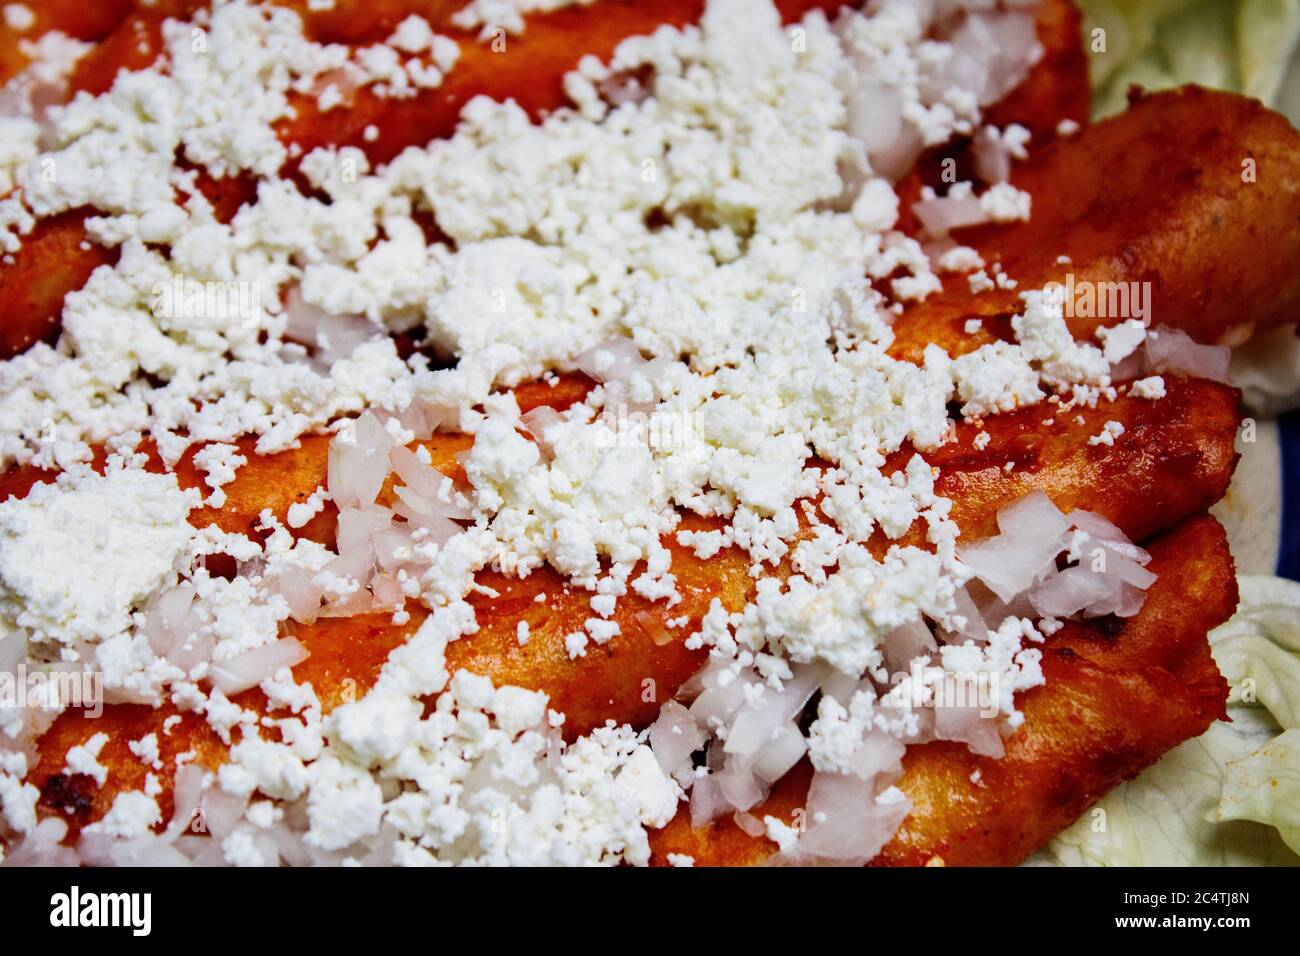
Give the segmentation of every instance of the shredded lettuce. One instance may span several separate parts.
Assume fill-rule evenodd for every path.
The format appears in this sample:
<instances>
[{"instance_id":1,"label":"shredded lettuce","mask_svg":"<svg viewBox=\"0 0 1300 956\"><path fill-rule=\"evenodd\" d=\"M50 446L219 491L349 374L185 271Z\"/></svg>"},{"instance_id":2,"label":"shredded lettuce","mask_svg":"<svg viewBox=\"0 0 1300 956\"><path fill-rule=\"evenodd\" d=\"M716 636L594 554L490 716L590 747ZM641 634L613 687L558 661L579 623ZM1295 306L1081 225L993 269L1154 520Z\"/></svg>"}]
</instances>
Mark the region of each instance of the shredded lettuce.
<instances>
[{"instance_id":1,"label":"shredded lettuce","mask_svg":"<svg viewBox=\"0 0 1300 956\"><path fill-rule=\"evenodd\" d=\"M1209 634L1214 657L1232 687L1228 722L1216 722L1203 736L1180 745L1134 780L1120 785L1029 862L1041 865L1139 866L1162 865L1300 865L1300 681L1300 583L1266 576L1241 576L1241 605L1235 616Z\"/></svg>"},{"instance_id":2,"label":"shredded lettuce","mask_svg":"<svg viewBox=\"0 0 1300 956\"><path fill-rule=\"evenodd\" d=\"M1095 117L1123 111L1129 86L1136 84L1150 91L1190 83L1236 91L1259 99L1269 106L1289 105L1288 89L1300 83L1300 69L1288 70L1300 36L1300 0L1079 0L1085 15L1085 43L1089 46Z\"/></svg>"}]
</instances>

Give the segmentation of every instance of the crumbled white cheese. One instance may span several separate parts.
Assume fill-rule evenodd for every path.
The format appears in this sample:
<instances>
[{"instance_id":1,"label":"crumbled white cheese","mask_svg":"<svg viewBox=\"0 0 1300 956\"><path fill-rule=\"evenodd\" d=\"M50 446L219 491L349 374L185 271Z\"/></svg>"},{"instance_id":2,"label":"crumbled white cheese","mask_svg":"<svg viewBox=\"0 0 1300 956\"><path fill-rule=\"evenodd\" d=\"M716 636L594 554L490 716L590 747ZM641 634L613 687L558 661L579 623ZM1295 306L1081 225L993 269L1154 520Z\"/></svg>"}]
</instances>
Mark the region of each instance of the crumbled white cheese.
<instances>
[{"instance_id":1,"label":"crumbled white cheese","mask_svg":"<svg viewBox=\"0 0 1300 956\"><path fill-rule=\"evenodd\" d=\"M508 34L521 35L525 28L524 17L531 13L552 11L575 5L587 5L595 0L470 0L451 16L451 23L458 28L470 30L481 27L480 36L483 40L491 38L497 30L503 30Z\"/></svg>"},{"instance_id":2,"label":"crumbled white cheese","mask_svg":"<svg viewBox=\"0 0 1300 956\"><path fill-rule=\"evenodd\" d=\"M1141 320L1129 319L1115 326L1098 328L1096 335L1103 342L1105 359L1112 364L1116 364L1131 355L1147 337L1147 329Z\"/></svg>"},{"instance_id":3,"label":"crumbled white cheese","mask_svg":"<svg viewBox=\"0 0 1300 956\"><path fill-rule=\"evenodd\" d=\"M92 205L91 238L120 252L66 302L59 346L38 345L0 367L0 460L67 466L87 457L89 443L146 432L170 466L193 444L215 508L246 457L232 441L252 432L258 454L289 447L310 428L333 428L329 484L289 508L285 527L264 513L265 543L186 524L197 496L180 493L174 478L114 467L101 479L83 467L1 510L0 615L47 646L92 640L108 686L128 698L199 713L232 748L214 783L237 801L261 794L220 842L222 857L241 866L276 862L284 849L266 832L292 819L313 858L407 863L646 863L646 827L664 826L691 780L667 772L632 727L606 726L566 746L544 695L445 668L446 645L478 629L468 597L482 568L523 575L547 563L586 595L593 615L563 641L575 658L621 634L613 612L628 590L668 608L680 600L667 535L706 559L729 547L745 551L757 584L753 601L733 614L716 601L686 645L711 648L716 682L749 720L811 674L826 683L820 713L806 746L819 773L848 771L871 733L887 735L890 753L919 732L907 684L874 698L899 630L951 625L965 595L954 526L921 454L887 475L888 455L940 446L951 435L950 400L973 418L1043 400L1043 386L1106 388L1110 354L1071 339L1057 298L1030 292L1012 344L999 342L954 360L933 345L915 365L888 356L896 310L942 288L926 248L894 229L899 211L887 159L861 123L868 103L894 103L911 152L979 128L979 98L955 84L925 10L893 0L830 22L813 12L792 39L768 0L709 0L699 26L626 40L606 65L587 57L564 84L575 105L534 123L517 104L471 100L455 133L373 171L358 149L321 149L301 159L309 193L277 173L291 156L273 133L295 94L338 109L357 84L397 97L440 82L458 51L417 16L404 19L387 43L356 50L308 43L291 11L234 0L203 21L218 57L192 49L188 24L168 21L162 65L120 77L105 96L79 98L52 118L50 157L62 168L95 172L41 181L31 130L11 166L20 191L0 204L12 248L37 216ZM431 613L388 660L373 691L324 715L314 691L284 667L258 681L277 717L259 717L204 680L276 649L284 621L379 606L403 622L405 600L422 600ZM348 448L386 456L431 422L475 433L461 463L469 485L438 497L461 524L440 537L375 504L382 470L365 494L341 478ZM1001 680L996 717L1014 727L1014 693L1038 682L1032 625L1011 618L986 644L944 645L930 672L975 671ZM577 366L600 382L586 399L541 424L499 388ZM257 198L229 224L220 224L175 156L219 174L246 171L261 177ZM1027 218L1031 197L1002 182L978 196L961 183L943 201L972 204L981 222ZM525 11L559 8L564 0L474 0L452 22L517 31ZM156 777L143 793L119 795L101 830L126 839L157 824ZM1015 287L1012 277L959 246L936 254L938 268L970 271L971 290ZM339 553L294 536L329 500L339 506ZM387 332L417 329L452 368L401 358ZM0 778L8 815L29 827L20 774ZM723 519L725 531L677 532L683 510ZM215 578L194 560L217 553L239 560L234 579ZM927 545L872 550L878 533L896 541L923 520ZM68 758L103 783L94 739ZM734 750L743 734L715 717L708 728ZM799 836L769 817L763 824L785 851ZM142 762L159 763L157 738L130 742ZM1023 154L1024 132L1010 127L1000 141L1011 155ZM428 245L423 219L430 216L453 242ZM875 800L904 813L898 790L882 786ZM83 529L121 531L87 550ZM789 579L767 574L788 557Z\"/></svg>"},{"instance_id":4,"label":"crumbled white cheese","mask_svg":"<svg viewBox=\"0 0 1300 956\"><path fill-rule=\"evenodd\" d=\"M65 757L66 772L70 774L83 774L92 777L101 788L107 779L107 768L97 760L99 755L109 740L108 734L100 732L94 735L82 744L75 745L68 750Z\"/></svg>"},{"instance_id":5,"label":"crumbled white cheese","mask_svg":"<svg viewBox=\"0 0 1300 956\"><path fill-rule=\"evenodd\" d=\"M1109 384L1109 363L1101 350L1092 345L1077 343L1070 333L1064 319L1064 292L1062 288L1024 293L1025 312L1012 318L1013 329L1026 359L1037 364L1044 380L1053 385L1078 384Z\"/></svg>"},{"instance_id":6,"label":"crumbled white cheese","mask_svg":"<svg viewBox=\"0 0 1300 956\"><path fill-rule=\"evenodd\" d=\"M224 506L226 498L222 486L234 480L238 467L247 463L247 458L239 454L237 446L216 442L205 445L194 457L195 466L206 473L205 483L212 489L212 493L204 503L211 507L220 508Z\"/></svg>"},{"instance_id":7,"label":"crumbled white cheese","mask_svg":"<svg viewBox=\"0 0 1300 956\"><path fill-rule=\"evenodd\" d=\"M139 739L128 743L128 749L139 758L143 764L156 770L162 768L158 738L155 733L150 733Z\"/></svg>"},{"instance_id":8,"label":"crumbled white cheese","mask_svg":"<svg viewBox=\"0 0 1300 956\"><path fill-rule=\"evenodd\" d=\"M3 7L3 18L6 26L19 33L29 30L35 24L35 15L31 8L21 3L9 3Z\"/></svg>"},{"instance_id":9,"label":"crumbled white cheese","mask_svg":"<svg viewBox=\"0 0 1300 956\"><path fill-rule=\"evenodd\" d=\"M86 827L84 832L126 839L130 839L148 834L154 824L162 822L161 810L153 797L138 791L125 791L116 796L107 814L97 822Z\"/></svg>"},{"instance_id":10,"label":"crumbled white cheese","mask_svg":"<svg viewBox=\"0 0 1300 956\"><path fill-rule=\"evenodd\" d=\"M63 473L56 483L35 485L25 498L12 498L0 503L0 618L8 628L24 629L34 643L51 649L100 642L128 629L131 613L171 575L185 556L193 531L186 520L195 498L179 489L175 476L149 473L117 463L101 475L84 468Z\"/></svg>"},{"instance_id":11,"label":"crumbled white cheese","mask_svg":"<svg viewBox=\"0 0 1300 956\"><path fill-rule=\"evenodd\" d=\"M1088 445L1094 445L1103 444L1109 446L1113 445L1116 438L1124 434L1125 429L1121 422L1111 420L1104 423L1103 429L1098 435L1092 436L1088 439Z\"/></svg>"},{"instance_id":12,"label":"crumbled white cheese","mask_svg":"<svg viewBox=\"0 0 1300 956\"><path fill-rule=\"evenodd\" d=\"M324 488L319 488L303 502L296 502L289 506L286 517L286 523L290 528L297 529L304 527L312 518L323 510L328 494Z\"/></svg>"},{"instance_id":13,"label":"crumbled white cheese","mask_svg":"<svg viewBox=\"0 0 1300 956\"><path fill-rule=\"evenodd\" d=\"M1004 342L995 342L954 359L952 367L958 396L964 403L961 410L962 414L969 417L981 417L1036 403L1045 396L1039 386L1038 375L1030 365L1022 350Z\"/></svg>"},{"instance_id":14,"label":"crumbled white cheese","mask_svg":"<svg viewBox=\"0 0 1300 956\"><path fill-rule=\"evenodd\" d=\"M1162 376L1152 376L1136 380L1130 384L1130 394L1139 398L1154 399L1164 398L1166 392L1164 380Z\"/></svg>"}]
</instances>

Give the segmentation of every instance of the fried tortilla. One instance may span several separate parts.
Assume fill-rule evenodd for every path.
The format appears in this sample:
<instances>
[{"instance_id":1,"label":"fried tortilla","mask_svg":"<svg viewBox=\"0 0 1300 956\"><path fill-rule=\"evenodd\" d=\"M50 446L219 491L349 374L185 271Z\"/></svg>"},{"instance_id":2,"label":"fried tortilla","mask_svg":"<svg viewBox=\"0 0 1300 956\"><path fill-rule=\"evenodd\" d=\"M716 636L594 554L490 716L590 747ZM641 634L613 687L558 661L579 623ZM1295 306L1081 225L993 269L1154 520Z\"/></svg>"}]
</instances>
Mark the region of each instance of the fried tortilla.
<instances>
[{"instance_id":1,"label":"fried tortilla","mask_svg":"<svg viewBox=\"0 0 1300 956\"><path fill-rule=\"evenodd\" d=\"M997 509L1038 488L1055 497L1062 508L1081 507L1106 516L1134 539L1177 522L1223 496L1235 462L1236 392L1211 382L1170 380L1170 395L1157 402L1127 397L1084 410L1084 425L1065 415L1048 427L1043 421L1057 414L1050 403L989 420L990 443L980 451L969 445L969 433L930 454L941 468L936 491L959 496L955 505L969 537L992 532ZM549 694L553 708L565 714L564 735L571 740L610 720L640 727L652 722L661 706L705 662L704 650L689 651L683 643L716 597L730 610L740 610L753 592L747 555L732 548L704 561L669 539L683 604L668 610L631 592L620 601L614 617L622 633L572 660L563 639L590 614L587 592L570 589L564 577L545 567L522 579L488 571L476 579L496 594L472 597L480 631L449 645L447 666ZM219 766L226 748L204 720L189 713L167 733L162 727L176 713L171 706L109 705L97 720L74 711L63 714L40 740L41 759L30 779L53 796L42 804L49 812L64 810L63 796L75 786L63 772L67 749L102 731L111 736L99 761L110 769L105 787L86 790L78 812L64 814L75 829L106 813L117 793L140 788L147 770L125 744L152 731L164 747L160 804L168 815L174 755L192 750L203 765ZM392 625L390 614L366 614L285 626L312 654L293 670L296 681L311 682L325 710L368 692L390 652L408 639L427 612L412 603L408 624ZM278 468L273 457L252 460L226 488L229 498L216 523L228 530L246 530L256 523L258 509L307 497L325 478L325 443L314 457L299 448ZM434 466L455 474L454 451L470 445L467 436L438 436L432 441ZM1133 429L1111 446L1086 443L1102 421L1119 419ZM239 704L262 712L266 699L254 689L234 698ZM520 646L515 630L521 618L530 624L530 640ZM670 632L664 619L685 614L691 622ZM682 527L712 528L705 519L687 517ZM1023 467L1007 471L1004 462L1019 457ZM190 472L186 481L197 485L201 476Z\"/></svg>"},{"instance_id":2,"label":"fried tortilla","mask_svg":"<svg viewBox=\"0 0 1300 956\"><path fill-rule=\"evenodd\" d=\"M1072 622L1046 641L1042 665L1046 683L1024 693L1018 704L1025 716L1023 727L1006 739L1006 754L1000 759L978 756L961 744L941 740L907 749L898 786L912 802L912 811L873 865L1011 865L1019 862L1065 827L1116 784L1134 776L1180 742L1200 734L1215 720L1224 717L1228 687L1211 657L1204 634L1233 614L1238 600L1235 573L1223 528L1210 516L1192 517L1148 544L1157 578L1139 615L1125 621ZM685 806L666 827L649 835L657 863L672 853L691 855L697 866L757 865L772 859L777 846L768 838L750 836L728 817L694 830ZM791 825L804 802L812 769L806 761L776 784L768 799L750 812L760 820L769 815Z\"/></svg>"}]
</instances>

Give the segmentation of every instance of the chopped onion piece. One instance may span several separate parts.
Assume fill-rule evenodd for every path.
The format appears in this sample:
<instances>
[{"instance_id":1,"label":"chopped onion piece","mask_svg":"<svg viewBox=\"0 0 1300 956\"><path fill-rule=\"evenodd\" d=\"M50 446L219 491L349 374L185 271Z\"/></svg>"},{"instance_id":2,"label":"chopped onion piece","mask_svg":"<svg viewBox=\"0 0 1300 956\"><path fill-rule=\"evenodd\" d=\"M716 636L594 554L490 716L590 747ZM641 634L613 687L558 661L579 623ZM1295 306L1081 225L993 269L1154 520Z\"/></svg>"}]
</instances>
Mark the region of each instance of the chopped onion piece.
<instances>
[{"instance_id":1,"label":"chopped onion piece","mask_svg":"<svg viewBox=\"0 0 1300 956\"><path fill-rule=\"evenodd\" d=\"M723 796L719 782L712 774L698 779L691 789L690 812L692 827L698 828L707 824L730 807Z\"/></svg>"},{"instance_id":2,"label":"chopped onion piece","mask_svg":"<svg viewBox=\"0 0 1300 956\"><path fill-rule=\"evenodd\" d=\"M958 556L1001 601L1009 602L1026 590L1055 562L1056 555L1065 547L1064 534L1056 538L1021 539L999 534L985 541L958 548Z\"/></svg>"},{"instance_id":3,"label":"chopped onion piece","mask_svg":"<svg viewBox=\"0 0 1300 956\"><path fill-rule=\"evenodd\" d=\"M973 753L1000 759L1006 751L999 729L998 718L981 716L980 708L975 705L965 706L935 706L935 737L939 739L966 743Z\"/></svg>"},{"instance_id":4,"label":"chopped onion piece","mask_svg":"<svg viewBox=\"0 0 1300 956\"><path fill-rule=\"evenodd\" d=\"M468 519L472 517L470 510L452 499L453 484L450 478L423 461L413 451L401 446L395 446L389 454L393 469L405 484L406 494L401 496L419 510L432 514L440 514L457 519Z\"/></svg>"},{"instance_id":5,"label":"chopped onion piece","mask_svg":"<svg viewBox=\"0 0 1300 956\"><path fill-rule=\"evenodd\" d=\"M650 638L655 646L662 647L674 643L674 637L656 615L649 612L638 611L634 616L643 629Z\"/></svg>"},{"instance_id":6,"label":"chopped onion piece","mask_svg":"<svg viewBox=\"0 0 1300 956\"><path fill-rule=\"evenodd\" d=\"M286 318L285 337L314 348L316 360L327 367L340 359L350 356L358 347L380 331L376 325L361 317L336 315L304 300L299 287L295 286L286 293L284 308Z\"/></svg>"},{"instance_id":7,"label":"chopped onion piece","mask_svg":"<svg viewBox=\"0 0 1300 956\"><path fill-rule=\"evenodd\" d=\"M709 678L705 688L690 706L690 712L700 721L714 720L720 725L728 724L730 716L745 702L745 686L759 682L757 678L746 671L733 677L728 669L724 667L713 673Z\"/></svg>"},{"instance_id":8,"label":"chopped onion piece","mask_svg":"<svg viewBox=\"0 0 1300 956\"><path fill-rule=\"evenodd\" d=\"M340 556L352 557L364 554L367 564L375 559L374 537L382 532L392 528L392 516L390 512L373 509L340 508L338 514L337 537L337 546Z\"/></svg>"},{"instance_id":9,"label":"chopped onion piece","mask_svg":"<svg viewBox=\"0 0 1300 956\"><path fill-rule=\"evenodd\" d=\"M990 220L989 216L982 207L979 198L973 195L965 196L948 196L922 200L914 203L912 208L925 231L932 236L945 236L953 230L981 224Z\"/></svg>"},{"instance_id":10,"label":"chopped onion piece","mask_svg":"<svg viewBox=\"0 0 1300 956\"><path fill-rule=\"evenodd\" d=\"M1144 343L1146 363L1149 371L1165 373L1181 373L1188 376L1203 378L1231 385L1230 365L1232 352L1228 347L1199 344L1181 330L1161 326L1149 333Z\"/></svg>"},{"instance_id":11,"label":"chopped onion piece","mask_svg":"<svg viewBox=\"0 0 1300 956\"><path fill-rule=\"evenodd\" d=\"M407 488L400 486L395 489L399 501L394 510L397 514L406 519L412 529L422 529L423 533L418 535L412 532L412 541L421 544L431 542L441 546L464 530L450 518L440 514L429 514L408 503Z\"/></svg>"},{"instance_id":12,"label":"chopped onion piece","mask_svg":"<svg viewBox=\"0 0 1300 956\"><path fill-rule=\"evenodd\" d=\"M16 674L19 665L27 660L27 648L28 640L25 632L20 630L14 630L0 638L0 672Z\"/></svg>"},{"instance_id":13,"label":"chopped onion piece","mask_svg":"<svg viewBox=\"0 0 1300 956\"><path fill-rule=\"evenodd\" d=\"M553 425L563 421L559 413L549 406L539 406L521 416L521 421L540 449L548 459L552 458L554 453L552 447L545 437L545 431Z\"/></svg>"},{"instance_id":14,"label":"chopped onion piece","mask_svg":"<svg viewBox=\"0 0 1300 956\"><path fill-rule=\"evenodd\" d=\"M411 557L410 551L414 543L410 533L406 528L392 525L373 534L372 538L379 565L386 571L391 571L400 565L408 562Z\"/></svg>"},{"instance_id":15,"label":"chopped onion piece","mask_svg":"<svg viewBox=\"0 0 1300 956\"><path fill-rule=\"evenodd\" d=\"M186 582L157 594L145 610L142 628L155 655L167 657L189 633L185 625L195 594L193 587Z\"/></svg>"},{"instance_id":16,"label":"chopped onion piece","mask_svg":"<svg viewBox=\"0 0 1300 956\"><path fill-rule=\"evenodd\" d=\"M1040 536L1056 539L1069 529L1071 522L1043 491L1033 491L1014 502L999 509L996 518L1000 531L1005 534L1026 538Z\"/></svg>"},{"instance_id":17,"label":"chopped onion piece","mask_svg":"<svg viewBox=\"0 0 1300 956\"><path fill-rule=\"evenodd\" d=\"M274 590L284 598L289 605L290 615L299 622L308 623L314 622L318 616L324 588L314 583L314 573L304 567L288 566L277 573L274 582Z\"/></svg>"},{"instance_id":18,"label":"chopped onion piece","mask_svg":"<svg viewBox=\"0 0 1300 956\"><path fill-rule=\"evenodd\" d=\"M196 666L210 661L215 642L214 636L208 632L200 632L183 637L167 652L166 659L175 666L187 672Z\"/></svg>"},{"instance_id":19,"label":"chopped onion piece","mask_svg":"<svg viewBox=\"0 0 1300 956\"><path fill-rule=\"evenodd\" d=\"M989 638L988 626L966 587L957 588L954 595L954 617L960 617L961 621L956 631L951 631L940 627L939 634L946 643L960 643L966 640L972 640L978 643L986 643Z\"/></svg>"},{"instance_id":20,"label":"chopped onion piece","mask_svg":"<svg viewBox=\"0 0 1300 956\"><path fill-rule=\"evenodd\" d=\"M573 365L598 382L603 383L628 381L634 373L647 363L635 343L629 338L620 337L610 340L573 357Z\"/></svg>"},{"instance_id":21,"label":"chopped onion piece","mask_svg":"<svg viewBox=\"0 0 1300 956\"><path fill-rule=\"evenodd\" d=\"M228 696L256 686L282 668L291 668L307 658L310 654L301 643L292 637L284 637L272 643L249 651L230 659L213 663L208 675L214 686Z\"/></svg>"},{"instance_id":22,"label":"chopped onion piece","mask_svg":"<svg viewBox=\"0 0 1300 956\"><path fill-rule=\"evenodd\" d=\"M728 757L722 770L713 775L719 786L722 797L730 807L739 810L747 810L759 803L766 794L765 789L745 761L733 755Z\"/></svg>"},{"instance_id":23,"label":"chopped onion piece","mask_svg":"<svg viewBox=\"0 0 1300 956\"><path fill-rule=\"evenodd\" d=\"M912 806L906 799L884 803L877 800L873 783L855 775L817 772L813 777L809 790L807 808L810 824L795 846L797 855L847 862L864 863L876 856L892 836Z\"/></svg>"},{"instance_id":24,"label":"chopped onion piece","mask_svg":"<svg viewBox=\"0 0 1300 956\"><path fill-rule=\"evenodd\" d=\"M852 773L864 781L873 781L880 783L882 778L891 783L901 772L901 761L906 748L900 740L881 731L870 731L851 759Z\"/></svg>"},{"instance_id":25,"label":"chopped onion piece","mask_svg":"<svg viewBox=\"0 0 1300 956\"><path fill-rule=\"evenodd\" d=\"M886 665L891 673L905 672L915 658L935 651L937 647L934 637L923 619L918 617L908 623L900 626L889 633L886 637L883 649Z\"/></svg>"},{"instance_id":26,"label":"chopped onion piece","mask_svg":"<svg viewBox=\"0 0 1300 956\"><path fill-rule=\"evenodd\" d=\"M1040 615L1058 618L1072 617L1087 607L1105 598L1112 593L1112 586L1106 579L1086 567L1079 566L1068 568L1051 576L1031 592L1028 600Z\"/></svg>"},{"instance_id":27,"label":"chopped onion piece","mask_svg":"<svg viewBox=\"0 0 1300 956\"><path fill-rule=\"evenodd\" d=\"M758 778L768 783L774 783L783 777L802 759L808 748L807 741L800 732L797 723L791 722L778 727L771 740L758 754L753 765L753 771Z\"/></svg>"},{"instance_id":28,"label":"chopped onion piece","mask_svg":"<svg viewBox=\"0 0 1300 956\"><path fill-rule=\"evenodd\" d=\"M167 840L174 840L189 831L194 822L208 776L208 772L199 764L187 763L178 768L174 780L173 794L174 804L173 814L164 835Z\"/></svg>"},{"instance_id":29,"label":"chopped onion piece","mask_svg":"<svg viewBox=\"0 0 1300 956\"><path fill-rule=\"evenodd\" d=\"M334 437L330 444L328 458L327 486L332 499L339 508L359 507L373 503L390 471L389 457L392 441L386 430L374 415L366 413L360 416L346 429Z\"/></svg>"},{"instance_id":30,"label":"chopped onion piece","mask_svg":"<svg viewBox=\"0 0 1300 956\"><path fill-rule=\"evenodd\" d=\"M971 92L977 97L981 106L987 106L998 101L1022 82L1042 54L1032 15L1021 11L1002 12L970 12L948 39L954 50L937 78L940 89L955 87Z\"/></svg>"},{"instance_id":31,"label":"chopped onion piece","mask_svg":"<svg viewBox=\"0 0 1300 956\"><path fill-rule=\"evenodd\" d=\"M38 822L34 829L15 845L11 844L3 861L6 867L40 866L45 867L74 867L78 865L78 856L73 848L61 845L68 831L67 823L58 817L48 817Z\"/></svg>"},{"instance_id":32,"label":"chopped onion piece","mask_svg":"<svg viewBox=\"0 0 1300 956\"><path fill-rule=\"evenodd\" d=\"M821 689L823 694L832 698L843 706L848 706L854 693L858 690L859 679L836 670L832 669L822 682Z\"/></svg>"},{"instance_id":33,"label":"chopped onion piece","mask_svg":"<svg viewBox=\"0 0 1300 956\"><path fill-rule=\"evenodd\" d=\"M236 824L242 819L249 797L238 797L218 787L206 790L200 799L201 819L204 827L217 840L222 840L232 832Z\"/></svg>"},{"instance_id":34,"label":"chopped onion piece","mask_svg":"<svg viewBox=\"0 0 1300 956\"><path fill-rule=\"evenodd\" d=\"M1086 533L1092 538L1104 543L1106 547L1141 565L1145 565L1151 561L1150 553L1130 542L1122 530L1100 515L1081 509L1074 509L1068 516L1074 527Z\"/></svg>"},{"instance_id":35,"label":"chopped onion piece","mask_svg":"<svg viewBox=\"0 0 1300 956\"><path fill-rule=\"evenodd\" d=\"M868 82L851 89L847 98L848 113L847 132L862 145L869 155L891 149L903 132L902 102L898 90L894 87Z\"/></svg>"},{"instance_id":36,"label":"chopped onion piece","mask_svg":"<svg viewBox=\"0 0 1300 956\"><path fill-rule=\"evenodd\" d=\"M683 705L673 699L663 706L658 717L649 729L649 742L651 749L662 769L670 774L690 764L692 755L705 745L705 737L695 719Z\"/></svg>"},{"instance_id":37,"label":"chopped onion piece","mask_svg":"<svg viewBox=\"0 0 1300 956\"><path fill-rule=\"evenodd\" d=\"M762 696L740 708L731 725L725 743L725 751L729 754L751 756L756 754L773 740L779 728L797 716L820 684L825 669L809 664L797 667L779 691L767 686Z\"/></svg>"},{"instance_id":38,"label":"chopped onion piece","mask_svg":"<svg viewBox=\"0 0 1300 956\"><path fill-rule=\"evenodd\" d=\"M738 811L733 816L733 820L740 829L748 835L755 838L763 836L766 831L766 826L760 819L752 814Z\"/></svg>"},{"instance_id":39,"label":"chopped onion piece","mask_svg":"<svg viewBox=\"0 0 1300 956\"><path fill-rule=\"evenodd\" d=\"M1011 169L1011 155L994 127L983 126L973 139L972 149L975 173L983 182L991 184L1009 181Z\"/></svg>"}]
</instances>

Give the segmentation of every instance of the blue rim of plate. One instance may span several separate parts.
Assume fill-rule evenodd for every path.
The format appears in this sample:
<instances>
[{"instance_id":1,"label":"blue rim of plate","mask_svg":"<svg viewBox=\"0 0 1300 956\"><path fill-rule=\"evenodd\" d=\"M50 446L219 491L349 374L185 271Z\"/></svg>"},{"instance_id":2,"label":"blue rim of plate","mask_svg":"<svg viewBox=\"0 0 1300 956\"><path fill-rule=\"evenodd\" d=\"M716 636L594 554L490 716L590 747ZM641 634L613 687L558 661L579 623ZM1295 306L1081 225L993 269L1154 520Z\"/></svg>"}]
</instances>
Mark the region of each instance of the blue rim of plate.
<instances>
[{"instance_id":1,"label":"blue rim of plate","mask_svg":"<svg viewBox=\"0 0 1300 956\"><path fill-rule=\"evenodd\" d=\"M1300 581L1300 534L1295 533L1300 527L1300 409L1281 416L1278 421L1278 436L1281 460L1282 496L1281 522L1276 573L1282 577Z\"/></svg>"}]
</instances>

